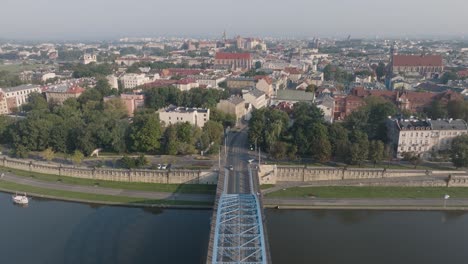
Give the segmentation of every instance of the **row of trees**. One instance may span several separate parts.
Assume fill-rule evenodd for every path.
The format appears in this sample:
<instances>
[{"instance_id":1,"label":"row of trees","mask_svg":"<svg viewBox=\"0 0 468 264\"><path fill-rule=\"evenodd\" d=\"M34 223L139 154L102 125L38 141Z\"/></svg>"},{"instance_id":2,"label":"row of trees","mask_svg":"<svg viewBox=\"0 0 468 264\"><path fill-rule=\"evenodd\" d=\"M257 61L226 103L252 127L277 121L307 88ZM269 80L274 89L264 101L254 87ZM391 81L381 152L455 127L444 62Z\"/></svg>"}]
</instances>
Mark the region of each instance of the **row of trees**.
<instances>
[{"instance_id":1,"label":"row of trees","mask_svg":"<svg viewBox=\"0 0 468 264\"><path fill-rule=\"evenodd\" d=\"M145 95L145 103L146 107L153 109L159 109L171 105L193 107L201 107L210 108L215 107L218 102L222 99L226 99L229 95L229 91L225 90L207 89L195 88L188 91L182 91L174 87L163 87L161 88L155 88L145 89L144 93Z\"/></svg>"},{"instance_id":2,"label":"row of trees","mask_svg":"<svg viewBox=\"0 0 468 264\"><path fill-rule=\"evenodd\" d=\"M199 91L194 91L174 94L184 99L180 101L173 101L159 94L159 99L163 98L161 105L150 105L154 109L146 109L137 113L133 119L129 122L125 105L118 98L104 102L102 97L117 93L103 79L97 82L96 88L88 89L77 99L68 99L61 105L48 104L42 94L31 94L29 103L22 108L27 112L27 117L16 122L6 117L0 118L0 143L8 144L14 149L16 156L23 157L31 151L43 151L50 148L53 152L58 152L71 154L77 151L87 156L96 148L101 148L107 151L121 153L133 152L159 154L189 154L201 151L217 152L223 133L223 126L232 125L235 121L234 117L212 110L212 120L206 123L203 129L193 126L188 123L181 123L163 127L155 110L172 103L178 105L192 102L192 106L202 106L211 101L212 94L206 94ZM164 88L160 91L173 91L173 88Z\"/></svg>"},{"instance_id":3,"label":"row of trees","mask_svg":"<svg viewBox=\"0 0 468 264\"><path fill-rule=\"evenodd\" d=\"M366 106L361 108L348 117L343 123L326 124L323 120L323 113L314 105L303 103L296 104L290 116L281 111L273 109L262 109L254 111L250 120L249 139L252 144L256 144L276 159L293 158L297 156L308 157L320 162L327 162L333 158L338 161L342 161L351 164L361 164L367 160L377 163L391 154L391 149L384 144L387 140L385 122L388 116L396 113L395 107L391 104L376 98L369 98Z\"/></svg>"}]
</instances>

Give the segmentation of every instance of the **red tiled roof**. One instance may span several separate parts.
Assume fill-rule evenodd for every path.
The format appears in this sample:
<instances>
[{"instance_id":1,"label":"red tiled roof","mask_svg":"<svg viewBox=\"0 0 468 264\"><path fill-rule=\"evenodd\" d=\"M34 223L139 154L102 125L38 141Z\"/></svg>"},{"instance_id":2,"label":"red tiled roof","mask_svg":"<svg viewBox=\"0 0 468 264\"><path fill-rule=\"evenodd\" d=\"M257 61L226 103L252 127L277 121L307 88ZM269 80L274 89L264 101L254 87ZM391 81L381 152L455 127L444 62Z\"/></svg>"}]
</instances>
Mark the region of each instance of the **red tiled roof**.
<instances>
[{"instance_id":1,"label":"red tiled roof","mask_svg":"<svg viewBox=\"0 0 468 264\"><path fill-rule=\"evenodd\" d=\"M439 66L439 67L443 66L442 56L440 55L394 55L393 58L393 66Z\"/></svg>"},{"instance_id":2,"label":"red tiled roof","mask_svg":"<svg viewBox=\"0 0 468 264\"><path fill-rule=\"evenodd\" d=\"M85 89L79 86L74 86L70 87L67 91L67 93L78 94L80 94L84 92L85 90Z\"/></svg>"},{"instance_id":3,"label":"red tiled roof","mask_svg":"<svg viewBox=\"0 0 468 264\"><path fill-rule=\"evenodd\" d=\"M144 88L151 88L164 87L173 85L177 83L177 80L155 80L154 82L148 83L143 85Z\"/></svg>"},{"instance_id":4,"label":"red tiled roof","mask_svg":"<svg viewBox=\"0 0 468 264\"><path fill-rule=\"evenodd\" d=\"M254 77L256 79L254 80L260 81L258 80L264 79L267 83L267 84L271 85L273 83L271 78L268 76L262 75L258 75Z\"/></svg>"},{"instance_id":5,"label":"red tiled roof","mask_svg":"<svg viewBox=\"0 0 468 264\"><path fill-rule=\"evenodd\" d=\"M462 78L467 77L468 77L468 69L463 70L457 72L458 77Z\"/></svg>"},{"instance_id":6,"label":"red tiled roof","mask_svg":"<svg viewBox=\"0 0 468 264\"><path fill-rule=\"evenodd\" d=\"M182 79L177 82L177 84L181 84L183 85L185 84L196 83L196 80L192 78L184 78L186 79Z\"/></svg>"},{"instance_id":7,"label":"red tiled roof","mask_svg":"<svg viewBox=\"0 0 468 264\"><path fill-rule=\"evenodd\" d=\"M243 59L250 60L251 58L251 54L249 53L223 53L219 52L215 54L215 59L222 59L226 60L231 59Z\"/></svg>"},{"instance_id":8,"label":"red tiled roof","mask_svg":"<svg viewBox=\"0 0 468 264\"><path fill-rule=\"evenodd\" d=\"M286 72L290 74L300 74L303 72L298 69L293 67L288 67L284 69L284 72Z\"/></svg>"}]
</instances>

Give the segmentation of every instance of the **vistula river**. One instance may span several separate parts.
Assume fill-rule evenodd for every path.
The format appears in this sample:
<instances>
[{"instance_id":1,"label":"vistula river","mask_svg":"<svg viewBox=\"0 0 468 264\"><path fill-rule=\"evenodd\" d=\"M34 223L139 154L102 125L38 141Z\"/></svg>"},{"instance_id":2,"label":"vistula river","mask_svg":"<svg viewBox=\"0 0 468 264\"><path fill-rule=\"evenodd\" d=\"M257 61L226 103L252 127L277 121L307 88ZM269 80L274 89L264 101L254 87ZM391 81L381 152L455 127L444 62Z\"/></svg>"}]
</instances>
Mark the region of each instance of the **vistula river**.
<instances>
[{"instance_id":1,"label":"vistula river","mask_svg":"<svg viewBox=\"0 0 468 264\"><path fill-rule=\"evenodd\" d=\"M96 206L84 204L32 198L29 206L25 208L13 205L9 194L0 193L0 263L25 264L105 264L136 263L203 263L207 249L211 210L202 210L148 209L110 206ZM336 211L267 210L268 233L273 263L374 264L406 263L410 264L419 263L430 264L451 263L468 264L468 212L379 211Z\"/></svg>"}]
</instances>

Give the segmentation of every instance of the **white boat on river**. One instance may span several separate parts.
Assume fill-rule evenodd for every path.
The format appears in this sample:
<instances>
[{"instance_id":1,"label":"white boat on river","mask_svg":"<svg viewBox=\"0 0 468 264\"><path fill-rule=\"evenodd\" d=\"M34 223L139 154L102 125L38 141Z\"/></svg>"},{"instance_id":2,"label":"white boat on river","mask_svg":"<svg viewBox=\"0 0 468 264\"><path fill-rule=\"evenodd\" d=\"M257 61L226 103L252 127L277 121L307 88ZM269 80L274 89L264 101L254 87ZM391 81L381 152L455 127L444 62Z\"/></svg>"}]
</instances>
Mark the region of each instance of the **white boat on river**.
<instances>
[{"instance_id":1,"label":"white boat on river","mask_svg":"<svg viewBox=\"0 0 468 264\"><path fill-rule=\"evenodd\" d=\"M25 193L23 194L25 195L20 195L16 194L12 196L12 200L15 204L26 205L28 204L29 200Z\"/></svg>"}]
</instances>

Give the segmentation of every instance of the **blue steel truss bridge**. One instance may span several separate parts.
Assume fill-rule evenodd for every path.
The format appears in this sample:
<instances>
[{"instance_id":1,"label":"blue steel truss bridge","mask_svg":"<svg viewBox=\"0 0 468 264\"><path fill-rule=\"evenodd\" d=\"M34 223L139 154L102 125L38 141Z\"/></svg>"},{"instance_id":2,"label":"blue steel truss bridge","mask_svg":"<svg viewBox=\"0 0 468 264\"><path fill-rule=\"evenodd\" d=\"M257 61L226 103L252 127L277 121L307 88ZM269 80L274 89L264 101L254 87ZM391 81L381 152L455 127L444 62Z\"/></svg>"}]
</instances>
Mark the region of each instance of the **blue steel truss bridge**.
<instances>
[{"instance_id":1,"label":"blue steel truss bridge","mask_svg":"<svg viewBox=\"0 0 468 264\"><path fill-rule=\"evenodd\" d=\"M259 189L259 183L255 167L249 166L248 161L252 156L247 147L247 134L245 130L238 132L232 132L228 134L227 147L223 150L225 155L220 167L220 172L218 180L218 187L211 225L210 239L206 264L237 263L255 263L262 264L271 263L270 258L269 249L265 226L265 220L263 211L262 198Z\"/></svg>"}]
</instances>

